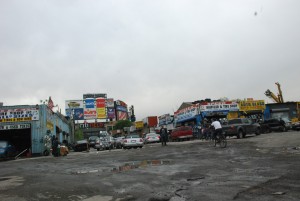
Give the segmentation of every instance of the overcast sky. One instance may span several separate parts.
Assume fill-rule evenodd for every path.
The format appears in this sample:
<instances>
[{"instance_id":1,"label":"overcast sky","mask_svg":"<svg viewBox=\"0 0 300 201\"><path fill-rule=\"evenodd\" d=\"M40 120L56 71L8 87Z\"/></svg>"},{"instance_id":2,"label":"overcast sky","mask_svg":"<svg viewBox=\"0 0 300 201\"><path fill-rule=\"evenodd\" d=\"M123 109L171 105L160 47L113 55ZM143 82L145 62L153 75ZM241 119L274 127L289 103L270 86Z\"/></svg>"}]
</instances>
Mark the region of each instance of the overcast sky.
<instances>
[{"instance_id":1,"label":"overcast sky","mask_svg":"<svg viewBox=\"0 0 300 201\"><path fill-rule=\"evenodd\" d=\"M25 1L9 0L0 0L0 67L1 71L0 88L0 101L7 105L24 105L37 104L51 96L55 105L57 103L63 112L65 108L65 100L80 99L84 93L107 93L108 97L122 100L129 105L134 105L138 121L148 116L172 113L178 109L182 102L189 102L206 98L217 99L224 96L230 99L245 98L263 99L269 103L273 102L263 94L268 89L277 94L276 81L281 84L285 101L299 101L300 71L300 0L146 0L29 0Z\"/></svg>"}]
</instances>

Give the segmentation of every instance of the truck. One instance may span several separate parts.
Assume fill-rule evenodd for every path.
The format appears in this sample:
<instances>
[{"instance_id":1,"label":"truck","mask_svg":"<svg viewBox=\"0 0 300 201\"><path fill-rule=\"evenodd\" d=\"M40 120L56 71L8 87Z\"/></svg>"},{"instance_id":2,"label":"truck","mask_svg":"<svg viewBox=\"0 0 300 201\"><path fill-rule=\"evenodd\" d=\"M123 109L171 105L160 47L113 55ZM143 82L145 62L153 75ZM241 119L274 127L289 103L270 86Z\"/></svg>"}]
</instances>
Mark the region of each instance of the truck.
<instances>
[{"instance_id":1,"label":"truck","mask_svg":"<svg viewBox=\"0 0 300 201\"><path fill-rule=\"evenodd\" d=\"M261 133L261 129L260 124L255 122L251 119L245 118L235 118L237 119L232 119L228 121L227 125L224 125L222 126L224 135L227 136L235 136L239 139L243 138L247 135L250 134L254 134L258 135Z\"/></svg>"}]
</instances>

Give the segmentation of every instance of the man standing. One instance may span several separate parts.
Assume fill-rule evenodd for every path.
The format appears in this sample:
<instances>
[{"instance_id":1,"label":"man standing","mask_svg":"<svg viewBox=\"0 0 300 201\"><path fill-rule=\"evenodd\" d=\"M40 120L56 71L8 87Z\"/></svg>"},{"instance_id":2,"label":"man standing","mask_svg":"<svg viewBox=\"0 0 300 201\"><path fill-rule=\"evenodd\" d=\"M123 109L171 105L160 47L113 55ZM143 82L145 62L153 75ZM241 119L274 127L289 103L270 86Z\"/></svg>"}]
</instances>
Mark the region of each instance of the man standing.
<instances>
[{"instance_id":1,"label":"man standing","mask_svg":"<svg viewBox=\"0 0 300 201\"><path fill-rule=\"evenodd\" d=\"M162 144L162 146L166 146L167 144L166 145L168 135L166 130L163 126L160 131L160 135Z\"/></svg>"}]
</instances>

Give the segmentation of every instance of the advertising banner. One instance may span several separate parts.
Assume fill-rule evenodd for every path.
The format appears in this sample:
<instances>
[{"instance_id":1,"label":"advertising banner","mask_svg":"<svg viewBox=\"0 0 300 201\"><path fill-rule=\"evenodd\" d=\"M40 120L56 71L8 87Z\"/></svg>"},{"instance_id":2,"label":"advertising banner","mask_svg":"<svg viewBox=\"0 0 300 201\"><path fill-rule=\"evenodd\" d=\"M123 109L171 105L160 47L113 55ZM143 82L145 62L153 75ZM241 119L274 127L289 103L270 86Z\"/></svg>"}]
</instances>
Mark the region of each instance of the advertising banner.
<instances>
[{"instance_id":1,"label":"advertising banner","mask_svg":"<svg viewBox=\"0 0 300 201\"><path fill-rule=\"evenodd\" d=\"M107 108L107 115L108 119L115 119L115 109L113 108Z\"/></svg>"},{"instance_id":2,"label":"advertising banner","mask_svg":"<svg viewBox=\"0 0 300 201\"><path fill-rule=\"evenodd\" d=\"M83 108L83 100L66 100L65 103L65 109L72 109L79 108Z\"/></svg>"},{"instance_id":3,"label":"advertising banner","mask_svg":"<svg viewBox=\"0 0 300 201\"><path fill-rule=\"evenodd\" d=\"M85 108L90 108L88 109L95 108L95 106L94 99L92 98L87 98L89 99L85 99Z\"/></svg>"},{"instance_id":4,"label":"advertising banner","mask_svg":"<svg viewBox=\"0 0 300 201\"><path fill-rule=\"evenodd\" d=\"M96 119L97 117L97 113L96 109L94 109L84 108L84 119Z\"/></svg>"},{"instance_id":5,"label":"advertising banner","mask_svg":"<svg viewBox=\"0 0 300 201\"><path fill-rule=\"evenodd\" d=\"M97 108L97 118L100 119L106 119L106 108L105 107L103 108Z\"/></svg>"},{"instance_id":6,"label":"advertising banner","mask_svg":"<svg viewBox=\"0 0 300 201\"><path fill-rule=\"evenodd\" d=\"M122 106L117 106L116 109L118 111L127 112L127 108Z\"/></svg>"},{"instance_id":7,"label":"advertising banner","mask_svg":"<svg viewBox=\"0 0 300 201\"><path fill-rule=\"evenodd\" d=\"M111 108L115 107L114 106L114 99L113 98L110 98L106 99L106 107Z\"/></svg>"},{"instance_id":8,"label":"advertising banner","mask_svg":"<svg viewBox=\"0 0 300 201\"><path fill-rule=\"evenodd\" d=\"M138 129L140 129L144 127L144 125L143 121L136 121L135 123L135 127Z\"/></svg>"},{"instance_id":9,"label":"advertising banner","mask_svg":"<svg viewBox=\"0 0 300 201\"><path fill-rule=\"evenodd\" d=\"M265 104L264 100L249 100L245 101L240 101L239 106L239 110L242 111L247 111L260 110L262 110L260 111L265 110Z\"/></svg>"},{"instance_id":10,"label":"advertising banner","mask_svg":"<svg viewBox=\"0 0 300 201\"><path fill-rule=\"evenodd\" d=\"M201 103L200 106L200 111L208 112L217 111L238 111L238 103L236 102L229 101L225 102L211 102Z\"/></svg>"},{"instance_id":11,"label":"advertising banner","mask_svg":"<svg viewBox=\"0 0 300 201\"><path fill-rule=\"evenodd\" d=\"M162 125L166 125L171 123L172 122L172 118L171 118L170 114L166 114L162 115L158 117L160 127Z\"/></svg>"},{"instance_id":12,"label":"advertising banner","mask_svg":"<svg viewBox=\"0 0 300 201\"><path fill-rule=\"evenodd\" d=\"M127 108L127 104L124 102L120 100L117 100L116 103L117 106L121 106Z\"/></svg>"},{"instance_id":13,"label":"advertising banner","mask_svg":"<svg viewBox=\"0 0 300 201\"><path fill-rule=\"evenodd\" d=\"M118 111L117 110L117 114L118 120L126 120L127 118L127 113L126 112Z\"/></svg>"},{"instance_id":14,"label":"advertising banner","mask_svg":"<svg viewBox=\"0 0 300 201\"><path fill-rule=\"evenodd\" d=\"M198 113L197 110L198 106L197 105L193 105L191 106L190 106L186 108L179 110L174 113L174 117L177 123L178 122L184 121L194 118L197 114Z\"/></svg>"},{"instance_id":15,"label":"advertising banner","mask_svg":"<svg viewBox=\"0 0 300 201\"><path fill-rule=\"evenodd\" d=\"M10 109L0 110L0 122L15 122L30 121L34 121L39 120L39 110L35 108L26 108L22 109Z\"/></svg>"},{"instance_id":16,"label":"advertising banner","mask_svg":"<svg viewBox=\"0 0 300 201\"><path fill-rule=\"evenodd\" d=\"M104 98L97 98L96 101L96 107L99 108L105 108L106 107L106 103L104 102L106 102Z\"/></svg>"},{"instance_id":17,"label":"advertising banner","mask_svg":"<svg viewBox=\"0 0 300 201\"><path fill-rule=\"evenodd\" d=\"M78 108L74 109L74 120L84 120L84 109L82 108Z\"/></svg>"}]
</instances>

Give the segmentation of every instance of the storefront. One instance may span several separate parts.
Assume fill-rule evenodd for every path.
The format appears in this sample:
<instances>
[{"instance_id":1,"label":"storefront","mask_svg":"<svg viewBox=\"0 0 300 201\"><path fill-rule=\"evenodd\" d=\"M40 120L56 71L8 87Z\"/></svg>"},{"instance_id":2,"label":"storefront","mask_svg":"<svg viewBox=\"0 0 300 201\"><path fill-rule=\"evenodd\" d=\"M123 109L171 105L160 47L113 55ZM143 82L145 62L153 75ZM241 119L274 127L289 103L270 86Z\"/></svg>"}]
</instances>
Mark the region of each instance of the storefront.
<instances>
[{"instance_id":1,"label":"storefront","mask_svg":"<svg viewBox=\"0 0 300 201\"><path fill-rule=\"evenodd\" d=\"M264 112L264 117L265 119L276 118L287 118L293 121L299 121L299 103L297 102L287 102L285 103L276 103L266 104L266 108Z\"/></svg>"},{"instance_id":2,"label":"storefront","mask_svg":"<svg viewBox=\"0 0 300 201\"><path fill-rule=\"evenodd\" d=\"M224 120L228 118L236 118L236 117L238 114L238 103L233 101L227 101L223 102L204 102L200 103L200 112L201 120L211 122L211 119L215 118L220 120Z\"/></svg>"},{"instance_id":3,"label":"storefront","mask_svg":"<svg viewBox=\"0 0 300 201\"><path fill-rule=\"evenodd\" d=\"M67 140L69 141L71 136L70 129L71 131L69 121L66 120L63 115L54 113L45 105L43 103L42 105L38 105L4 106L0 107L0 140L4 140L9 141L18 149L19 153L24 151L24 155L29 153L30 154L38 154L42 155L48 147L45 144L49 145L49 140L53 136L58 137L59 141Z\"/></svg>"}]
</instances>

